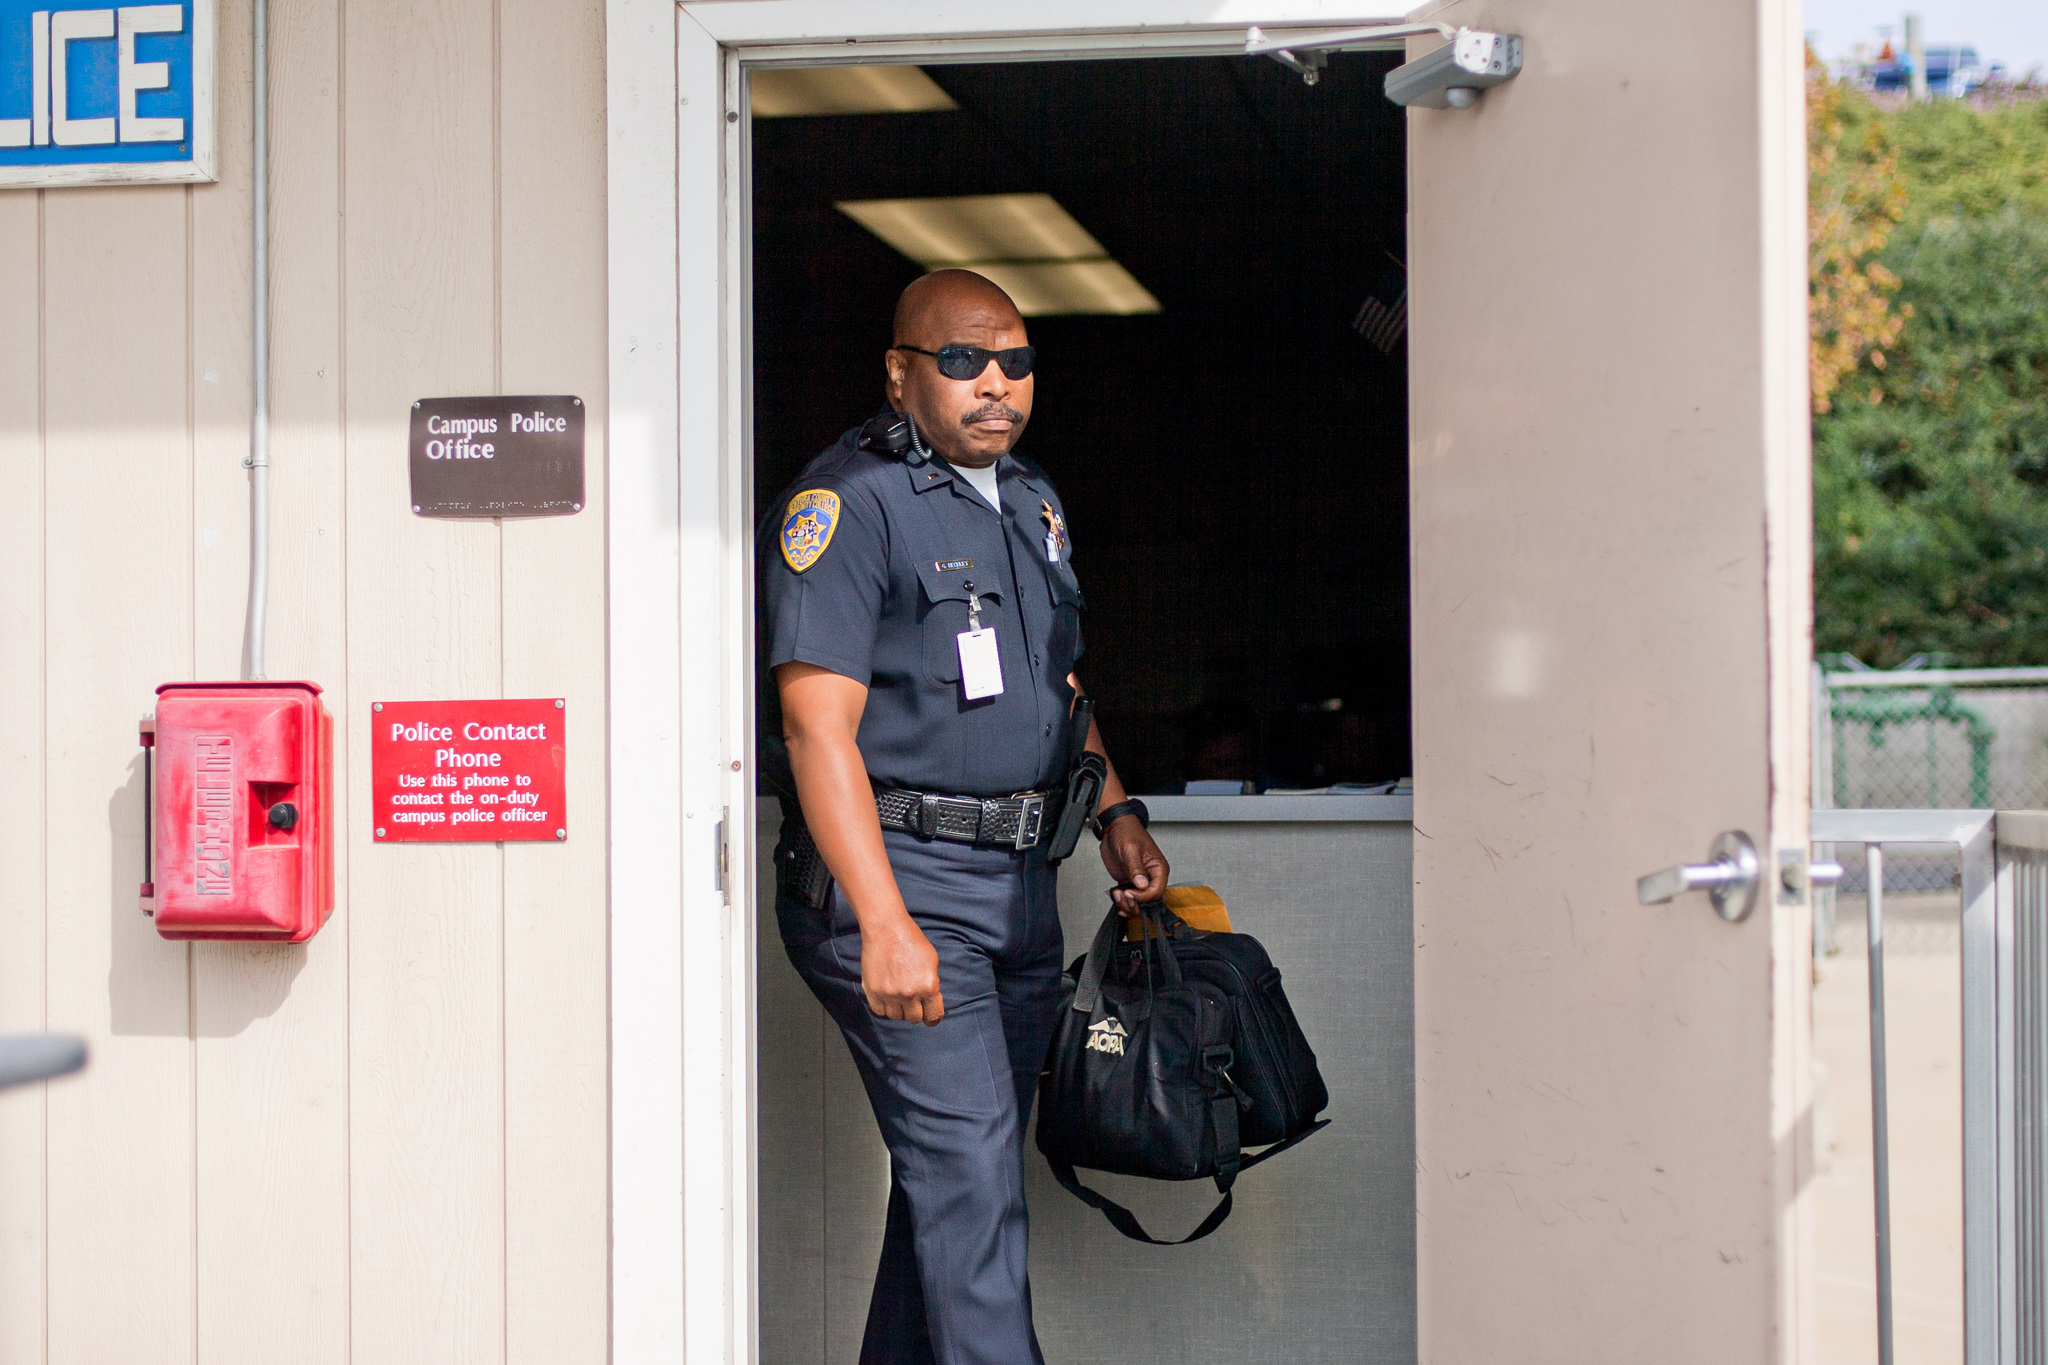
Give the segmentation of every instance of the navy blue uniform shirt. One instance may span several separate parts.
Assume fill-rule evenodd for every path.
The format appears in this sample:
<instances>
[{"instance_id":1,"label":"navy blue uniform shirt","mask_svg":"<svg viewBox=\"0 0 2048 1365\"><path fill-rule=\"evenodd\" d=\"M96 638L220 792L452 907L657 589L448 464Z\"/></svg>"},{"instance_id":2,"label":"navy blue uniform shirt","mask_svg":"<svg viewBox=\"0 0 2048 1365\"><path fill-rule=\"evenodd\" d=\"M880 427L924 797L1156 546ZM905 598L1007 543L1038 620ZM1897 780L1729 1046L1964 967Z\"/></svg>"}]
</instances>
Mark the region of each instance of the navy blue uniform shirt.
<instances>
[{"instance_id":1,"label":"navy blue uniform shirt","mask_svg":"<svg viewBox=\"0 0 2048 1365\"><path fill-rule=\"evenodd\" d=\"M910 454L900 458L858 449L856 428L821 454L763 516L758 551L763 732L780 732L772 669L791 660L810 663L860 682L870 689L857 740L870 778L887 785L948 794L997 796L1047 787L1064 780L1073 692L1067 680L1082 652L1080 592L1059 497L1041 468L1010 454L998 463L1000 513L943 460ZM971 702L964 697L957 636L969 628L970 595L979 597L981 625L996 629L1004 692Z\"/></svg>"}]
</instances>

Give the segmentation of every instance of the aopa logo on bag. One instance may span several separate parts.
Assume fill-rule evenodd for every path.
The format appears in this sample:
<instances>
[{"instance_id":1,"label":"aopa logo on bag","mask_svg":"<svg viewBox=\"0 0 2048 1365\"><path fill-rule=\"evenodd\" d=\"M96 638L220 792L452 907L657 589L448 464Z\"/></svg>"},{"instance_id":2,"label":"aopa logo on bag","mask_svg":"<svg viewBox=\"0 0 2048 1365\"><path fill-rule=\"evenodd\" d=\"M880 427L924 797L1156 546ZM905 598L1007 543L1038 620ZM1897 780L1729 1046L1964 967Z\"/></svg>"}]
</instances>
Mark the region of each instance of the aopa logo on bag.
<instances>
[{"instance_id":1,"label":"aopa logo on bag","mask_svg":"<svg viewBox=\"0 0 2048 1365\"><path fill-rule=\"evenodd\" d=\"M1118 1056L1124 1055L1127 1032L1116 1018L1106 1018L1089 1027L1085 1045L1087 1049Z\"/></svg>"}]
</instances>

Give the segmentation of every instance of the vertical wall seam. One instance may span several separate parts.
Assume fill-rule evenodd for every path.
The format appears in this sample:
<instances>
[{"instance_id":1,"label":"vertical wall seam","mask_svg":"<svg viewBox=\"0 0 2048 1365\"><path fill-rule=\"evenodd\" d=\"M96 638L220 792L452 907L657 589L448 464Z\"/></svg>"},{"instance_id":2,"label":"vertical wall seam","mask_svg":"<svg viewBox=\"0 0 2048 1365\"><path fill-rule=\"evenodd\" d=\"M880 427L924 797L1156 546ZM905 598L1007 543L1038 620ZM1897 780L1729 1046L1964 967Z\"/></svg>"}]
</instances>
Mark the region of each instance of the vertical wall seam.
<instances>
[{"instance_id":1,"label":"vertical wall seam","mask_svg":"<svg viewBox=\"0 0 2048 1365\"><path fill-rule=\"evenodd\" d=\"M47 304L48 259L46 222L47 190L36 190L37 218L37 497L39 536L39 652L38 691L40 784L43 791L40 883L42 896L41 952L42 962L40 1026L44 1033L49 1029L49 760L49 640L48 563L49 529L47 476L48 372ZM37 1087L43 1122L42 1167L42 1365L50 1365L50 1111L47 1083Z\"/></svg>"},{"instance_id":2,"label":"vertical wall seam","mask_svg":"<svg viewBox=\"0 0 2048 1365\"><path fill-rule=\"evenodd\" d=\"M510 1101L508 953L511 857L505 843L497 844L500 908L498 949L500 1109L500 1202L501 1354L509 1365L512 1355L510 1262L512 1258L510 1218ZM492 384L497 394L505 391L504 355L505 271L503 176L504 56L502 0L491 0L491 114ZM496 517L497 643L499 658L499 697L507 696L507 624L506 521Z\"/></svg>"},{"instance_id":3,"label":"vertical wall seam","mask_svg":"<svg viewBox=\"0 0 2048 1365\"><path fill-rule=\"evenodd\" d=\"M821 1365L831 1358L831 1158L825 1149L831 1126L831 1084L826 1078L831 1075L831 1017L817 1020L817 1112L822 1120L817 1138L817 1229L819 1233L819 1274L817 1278L817 1356Z\"/></svg>"},{"instance_id":4,"label":"vertical wall seam","mask_svg":"<svg viewBox=\"0 0 2048 1365\"><path fill-rule=\"evenodd\" d=\"M188 1054L191 1059L189 1077L192 1172L190 1199L192 1253L191 1258L193 1320L192 1327L192 1365L200 1365L200 1287L201 1277L199 1155L199 1138L200 1134L196 982L196 944L186 943L185 947L188 1002Z\"/></svg>"},{"instance_id":5,"label":"vertical wall seam","mask_svg":"<svg viewBox=\"0 0 2048 1365\"><path fill-rule=\"evenodd\" d=\"M512 1356L510 1313L511 1291L510 1086L507 972L510 860L505 842L496 843L499 909L497 974L499 1021L500 1224L498 1238L500 1282L500 1358L509 1364ZM494 394L504 392L503 122L504 50L502 0L491 0L490 18L491 30L491 265L492 315L491 380ZM499 659L499 698L506 696L506 520L493 517L496 558L497 644Z\"/></svg>"},{"instance_id":6,"label":"vertical wall seam","mask_svg":"<svg viewBox=\"0 0 2048 1365\"><path fill-rule=\"evenodd\" d=\"M347 709L352 703L349 640L349 463L347 331L348 303L347 248L347 0L335 0L336 31L335 52L336 181L334 206L336 226L336 301L334 366L336 377L334 414L340 481L338 532L340 539L340 633L342 648L342 713L340 724L345 771L352 782L356 773L345 764L347 749ZM352 1365L355 1325L353 1212L353 940L352 905L343 905L341 929L343 936L343 1052L342 1097L344 1200L343 1216L344 1254L343 1263L344 1361ZM352 836L348 813L352 806L345 789L333 812L344 865ZM347 876L344 881L352 901L353 877Z\"/></svg>"},{"instance_id":7,"label":"vertical wall seam","mask_svg":"<svg viewBox=\"0 0 2048 1365\"><path fill-rule=\"evenodd\" d=\"M492 0L492 107L491 111L492 171L493 384L496 391L503 392L504 319L503 178L503 47L502 0ZM499 519L499 526L502 536L503 520ZM502 640L501 636L501 679L502 675Z\"/></svg>"},{"instance_id":8,"label":"vertical wall seam","mask_svg":"<svg viewBox=\"0 0 2048 1365\"><path fill-rule=\"evenodd\" d=\"M510 1316L512 1251L510 1151L511 1107L510 1097L508 955L511 857L504 841L497 844L499 868L499 953L498 972L500 1103L500 1221L501 1357L509 1364L513 1354ZM492 384L497 394L505 391L504 356L505 268L503 179L504 59L503 0L491 0L491 118ZM507 696L507 622L506 521L496 517L499 697Z\"/></svg>"}]
</instances>

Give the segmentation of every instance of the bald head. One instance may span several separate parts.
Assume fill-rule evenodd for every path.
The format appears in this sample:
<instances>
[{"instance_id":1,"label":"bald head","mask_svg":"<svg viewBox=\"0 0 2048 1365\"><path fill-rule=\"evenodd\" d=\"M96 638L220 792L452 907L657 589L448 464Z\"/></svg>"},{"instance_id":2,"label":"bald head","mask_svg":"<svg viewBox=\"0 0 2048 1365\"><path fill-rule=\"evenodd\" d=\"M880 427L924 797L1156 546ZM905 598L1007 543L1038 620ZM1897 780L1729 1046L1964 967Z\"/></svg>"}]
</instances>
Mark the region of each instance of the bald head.
<instances>
[{"instance_id":1,"label":"bald head","mask_svg":"<svg viewBox=\"0 0 2048 1365\"><path fill-rule=\"evenodd\" d=\"M893 345L885 354L888 399L894 408L911 416L926 445L951 463L978 468L990 466L1016 445L1031 414L1035 376L1007 379L998 361L989 357L979 374L967 379L950 379L937 368L935 353L950 345L999 352L1029 345L1023 318L1011 298L989 279L966 269L944 269L920 277L903 290L895 312Z\"/></svg>"},{"instance_id":2,"label":"bald head","mask_svg":"<svg viewBox=\"0 0 2048 1365\"><path fill-rule=\"evenodd\" d=\"M947 342L966 339L952 334L955 325L995 322L1023 330L1023 318L1008 294L993 282L972 270L950 268L933 271L911 282L900 294L893 318L893 343L900 345L920 345L932 350ZM936 336L939 340L920 340Z\"/></svg>"}]
</instances>

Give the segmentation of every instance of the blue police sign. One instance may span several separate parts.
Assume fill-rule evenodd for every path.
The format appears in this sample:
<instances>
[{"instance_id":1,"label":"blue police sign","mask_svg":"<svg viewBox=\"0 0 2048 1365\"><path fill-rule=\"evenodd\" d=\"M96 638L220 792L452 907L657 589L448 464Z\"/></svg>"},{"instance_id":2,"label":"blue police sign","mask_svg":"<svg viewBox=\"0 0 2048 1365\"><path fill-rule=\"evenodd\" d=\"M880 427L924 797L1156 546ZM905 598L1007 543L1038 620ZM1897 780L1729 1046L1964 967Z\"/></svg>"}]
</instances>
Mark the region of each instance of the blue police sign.
<instances>
[{"instance_id":1,"label":"blue police sign","mask_svg":"<svg viewBox=\"0 0 2048 1365\"><path fill-rule=\"evenodd\" d=\"M49 186L140 181L206 181L215 178L214 111L214 0L134 5L59 4L49 0L0 0L0 184Z\"/></svg>"}]
</instances>

